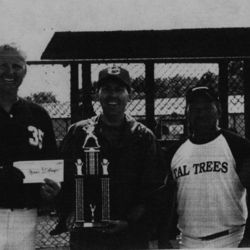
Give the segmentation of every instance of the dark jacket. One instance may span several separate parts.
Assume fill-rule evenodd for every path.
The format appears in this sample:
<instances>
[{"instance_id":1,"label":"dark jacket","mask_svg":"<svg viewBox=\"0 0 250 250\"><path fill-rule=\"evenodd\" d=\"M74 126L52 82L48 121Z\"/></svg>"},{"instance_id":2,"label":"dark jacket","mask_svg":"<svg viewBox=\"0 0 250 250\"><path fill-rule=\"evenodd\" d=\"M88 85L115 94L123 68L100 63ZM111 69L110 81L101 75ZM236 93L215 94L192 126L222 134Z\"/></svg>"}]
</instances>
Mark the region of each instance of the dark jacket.
<instances>
[{"instance_id":1,"label":"dark jacket","mask_svg":"<svg viewBox=\"0 0 250 250\"><path fill-rule=\"evenodd\" d=\"M150 130L130 116L126 115L122 135L117 146L113 147L103 133L101 123L101 115L90 119L96 123L94 132L101 147L100 158L108 159L109 163L108 170L110 177L111 219L116 220L124 220L129 222L129 227L128 231L134 235L133 240L147 242L150 233L148 231L152 221L154 221L155 214L151 214L153 201L154 191L158 188L163 186L167 173L165 166L164 160L160 146L155 136ZM89 123L87 119L71 126L66 136L61 150L65 160L65 182L62 188L62 193L66 202L64 206L69 212L74 206L74 176L76 172L75 160L83 156L83 151L82 147L86 136L86 132L83 128Z\"/></svg>"}]
</instances>

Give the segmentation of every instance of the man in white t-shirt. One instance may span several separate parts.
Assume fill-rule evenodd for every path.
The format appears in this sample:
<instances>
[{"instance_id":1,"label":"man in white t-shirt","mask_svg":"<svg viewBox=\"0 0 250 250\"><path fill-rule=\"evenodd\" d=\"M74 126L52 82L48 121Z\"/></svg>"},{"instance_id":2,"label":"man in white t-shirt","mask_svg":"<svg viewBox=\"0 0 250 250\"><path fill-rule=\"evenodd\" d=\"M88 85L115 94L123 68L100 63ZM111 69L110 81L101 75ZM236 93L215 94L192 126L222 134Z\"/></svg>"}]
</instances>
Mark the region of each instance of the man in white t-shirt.
<instances>
[{"instance_id":1,"label":"man in white t-shirt","mask_svg":"<svg viewBox=\"0 0 250 250\"><path fill-rule=\"evenodd\" d=\"M218 121L221 115L221 110L218 96L212 88L204 87L197 87L189 90L186 98L187 104L186 109L187 119L190 131L189 137L184 138L170 148L168 155L169 159L168 162L172 172L172 176L177 185L177 199L178 227L181 233L180 238L180 248L225 248L238 247L244 236L246 222L248 215L246 199L247 190L250 186L250 142L234 133L222 129L218 127Z\"/></svg>"}]
</instances>

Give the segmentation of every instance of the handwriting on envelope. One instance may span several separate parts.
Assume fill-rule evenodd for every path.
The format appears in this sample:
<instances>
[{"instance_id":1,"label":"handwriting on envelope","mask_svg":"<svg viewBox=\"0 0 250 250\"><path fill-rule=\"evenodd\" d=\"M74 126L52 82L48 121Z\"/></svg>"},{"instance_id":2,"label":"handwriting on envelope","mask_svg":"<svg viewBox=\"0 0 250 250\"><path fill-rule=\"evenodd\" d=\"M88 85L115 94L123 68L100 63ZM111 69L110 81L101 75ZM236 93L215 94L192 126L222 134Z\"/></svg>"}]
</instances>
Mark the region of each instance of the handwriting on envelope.
<instances>
[{"instance_id":1,"label":"handwriting on envelope","mask_svg":"<svg viewBox=\"0 0 250 250\"><path fill-rule=\"evenodd\" d=\"M63 176L64 164L63 160L45 160L43 161L24 161L14 162L14 166L22 171L25 176L24 183L43 183L45 178L47 178L55 181L56 182L62 182L63 180Z\"/></svg>"}]
</instances>

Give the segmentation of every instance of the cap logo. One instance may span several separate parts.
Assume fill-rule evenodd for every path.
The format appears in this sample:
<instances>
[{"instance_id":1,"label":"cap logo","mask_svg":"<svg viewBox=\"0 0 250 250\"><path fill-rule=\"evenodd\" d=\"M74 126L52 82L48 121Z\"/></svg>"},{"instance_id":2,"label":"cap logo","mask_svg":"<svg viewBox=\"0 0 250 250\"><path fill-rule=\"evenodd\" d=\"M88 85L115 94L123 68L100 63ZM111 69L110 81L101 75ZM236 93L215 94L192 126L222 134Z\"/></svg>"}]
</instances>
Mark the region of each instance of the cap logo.
<instances>
[{"instance_id":1,"label":"cap logo","mask_svg":"<svg viewBox=\"0 0 250 250\"><path fill-rule=\"evenodd\" d=\"M109 74L115 75L119 75L121 72L120 68L116 67L111 67L113 68L108 68L107 71Z\"/></svg>"}]
</instances>

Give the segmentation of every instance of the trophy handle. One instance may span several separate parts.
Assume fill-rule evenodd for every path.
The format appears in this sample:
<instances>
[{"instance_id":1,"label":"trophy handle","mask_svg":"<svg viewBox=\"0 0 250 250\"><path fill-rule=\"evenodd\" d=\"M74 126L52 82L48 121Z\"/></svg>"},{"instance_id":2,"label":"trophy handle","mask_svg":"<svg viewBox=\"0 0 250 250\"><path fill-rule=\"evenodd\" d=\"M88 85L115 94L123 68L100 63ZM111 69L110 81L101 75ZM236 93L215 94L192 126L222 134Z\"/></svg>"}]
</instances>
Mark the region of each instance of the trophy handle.
<instances>
[{"instance_id":1,"label":"trophy handle","mask_svg":"<svg viewBox=\"0 0 250 250\"><path fill-rule=\"evenodd\" d=\"M94 218L94 214L96 207L96 205L92 206L94 205L90 204L91 214L92 219L91 222L95 222Z\"/></svg>"}]
</instances>

